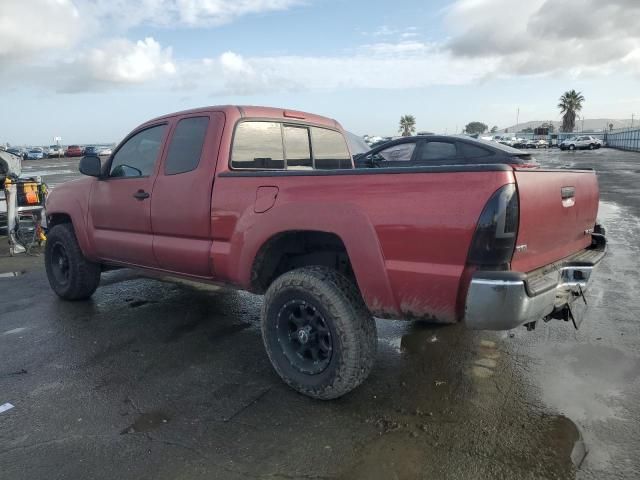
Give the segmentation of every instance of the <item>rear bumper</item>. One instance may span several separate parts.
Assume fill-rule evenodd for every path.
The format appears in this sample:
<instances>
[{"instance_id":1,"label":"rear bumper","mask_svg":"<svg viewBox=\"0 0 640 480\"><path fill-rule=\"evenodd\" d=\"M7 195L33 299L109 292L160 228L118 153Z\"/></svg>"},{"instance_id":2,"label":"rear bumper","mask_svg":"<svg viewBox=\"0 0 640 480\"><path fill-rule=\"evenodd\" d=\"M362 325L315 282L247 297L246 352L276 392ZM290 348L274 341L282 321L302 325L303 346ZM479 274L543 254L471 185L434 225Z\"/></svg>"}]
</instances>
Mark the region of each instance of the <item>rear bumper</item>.
<instances>
[{"instance_id":1,"label":"rear bumper","mask_svg":"<svg viewBox=\"0 0 640 480\"><path fill-rule=\"evenodd\" d=\"M594 245L562 261L544 267L528 274L513 272L501 272L479 271L474 273L467 293L464 320L467 328L481 330L509 330L521 325L543 319L577 299L588 289L588 285L594 270L606 253L606 243L603 236L599 236Z\"/></svg>"}]
</instances>

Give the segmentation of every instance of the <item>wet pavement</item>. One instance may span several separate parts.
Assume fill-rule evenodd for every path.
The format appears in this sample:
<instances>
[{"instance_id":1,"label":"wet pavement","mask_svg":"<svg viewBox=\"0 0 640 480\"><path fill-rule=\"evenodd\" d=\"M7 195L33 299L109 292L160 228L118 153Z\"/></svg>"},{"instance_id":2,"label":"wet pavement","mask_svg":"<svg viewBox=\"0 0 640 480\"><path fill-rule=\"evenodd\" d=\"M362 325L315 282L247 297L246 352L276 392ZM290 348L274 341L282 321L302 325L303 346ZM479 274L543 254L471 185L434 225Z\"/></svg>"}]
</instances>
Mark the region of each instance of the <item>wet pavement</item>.
<instances>
[{"instance_id":1,"label":"wet pavement","mask_svg":"<svg viewBox=\"0 0 640 480\"><path fill-rule=\"evenodd\" d=\"M559 321L539 325L534 332L471 332L460 327L380 320L377 364L368 380L352 393L336 401L320 402L301 396L285 386L271 369L258 332L261 298L242 292L143 278L128 270L106 272L92 301L71 303L59 301L49 289L40 256L0 258L0 273L19 273L0 277L0 405L10 403L15 407L0 413L0 479L65 478L199 479L220 478L310 479L518 478L640 478L640 335L638 286L640 222L640 154L603 149L595 152L535 152L542 164L597 167L602 191L601 220L606 226L611 247L593 282L589 295L590 310L579 331ZM76 161L27 162L25 173L42 170L45 180L54 186L75 174L47 172L75 170Z\"/></svg>"}]
</instances>

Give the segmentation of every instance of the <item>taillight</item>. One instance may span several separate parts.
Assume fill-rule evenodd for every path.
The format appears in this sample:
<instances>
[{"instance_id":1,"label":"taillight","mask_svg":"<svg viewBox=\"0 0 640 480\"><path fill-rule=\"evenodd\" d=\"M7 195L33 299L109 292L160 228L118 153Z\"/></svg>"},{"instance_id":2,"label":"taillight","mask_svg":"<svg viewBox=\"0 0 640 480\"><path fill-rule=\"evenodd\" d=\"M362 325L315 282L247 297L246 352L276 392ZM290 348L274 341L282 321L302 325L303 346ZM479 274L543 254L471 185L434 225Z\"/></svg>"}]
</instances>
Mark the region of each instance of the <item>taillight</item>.
<instances>
[{"instance_id":1,"label":"taillight","mask_svg":"<svg viewBox=\"0 0 640 480\"><path fill-rule=\"evenodd\" d=\"M519 221L519 201L515 184L507 184L495 192L487 203L478 221L468 256L468 262L485 269L502 270L508 269L514 251Z\"/></svg>"}]
</instances>

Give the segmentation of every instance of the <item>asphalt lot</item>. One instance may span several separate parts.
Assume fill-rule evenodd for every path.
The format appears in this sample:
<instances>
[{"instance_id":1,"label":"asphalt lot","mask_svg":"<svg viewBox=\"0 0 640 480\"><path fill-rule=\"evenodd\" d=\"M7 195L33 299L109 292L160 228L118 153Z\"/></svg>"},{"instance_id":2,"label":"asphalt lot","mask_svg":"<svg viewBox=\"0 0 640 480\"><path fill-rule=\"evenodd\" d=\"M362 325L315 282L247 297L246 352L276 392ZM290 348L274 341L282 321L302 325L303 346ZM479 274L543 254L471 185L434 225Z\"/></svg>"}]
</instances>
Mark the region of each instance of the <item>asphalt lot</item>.
<instances>
[{"instance_id":1,"label":"asphalt lot","mask_svg":"<svg viewBox=\"0 0 640 480\"><path fill-rule=\"evenodd\" d=\"M438 327L420 323L380 321L377 365L369 378L359 389L337 401L317 402L297 394L282 383L271 368L262 345L259 330L260 297L244 293L142 278L127 270L107 272L91 301L75 303L60 302L49 289L40 256L8 258L1 238L0 272L20 272L16 277L0 278L0 405L9 401L15 407L0 414L0 479L210 479L263 478L267 479L556 478L640 478L640 332L639 257L640 219L640 154L605 149L582 152L536 151L542 165L592 167L598 169L602 199L600 219L607 229L610 249L589 291L590 310L579 331L557 320L527 333L523 327L510 333L472 332L457 326ZM42 175L52 187L76 176L77 158L25 162L25 173Z\"/></svg>"}]
</instances>

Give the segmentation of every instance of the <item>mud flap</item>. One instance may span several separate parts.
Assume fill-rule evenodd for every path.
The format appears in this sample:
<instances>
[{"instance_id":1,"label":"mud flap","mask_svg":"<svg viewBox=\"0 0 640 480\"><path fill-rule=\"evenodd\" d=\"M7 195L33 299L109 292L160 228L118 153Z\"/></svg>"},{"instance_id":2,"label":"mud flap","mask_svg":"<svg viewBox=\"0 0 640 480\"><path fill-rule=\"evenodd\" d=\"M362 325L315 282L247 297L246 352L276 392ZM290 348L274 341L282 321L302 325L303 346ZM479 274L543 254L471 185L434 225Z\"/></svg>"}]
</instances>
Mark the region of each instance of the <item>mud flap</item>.
<instances>
[{"instance_id":1,"label":"mud flap","mask_svg":"<svg viewBox=\"0 0 640 480\"><path fill-rule=\"evenodd\" d=\"M586 298L582 289L580 285L578 285L578 290L576 293L574 290L573 295L576 297L574 301L566 306L568 313L568 315L572 322L576 330L578 329L583 320L587 310L588 306Z\"/></svg>"}]
</instances>

